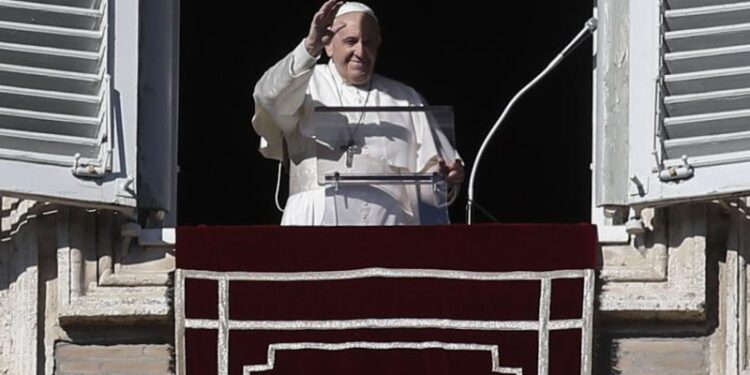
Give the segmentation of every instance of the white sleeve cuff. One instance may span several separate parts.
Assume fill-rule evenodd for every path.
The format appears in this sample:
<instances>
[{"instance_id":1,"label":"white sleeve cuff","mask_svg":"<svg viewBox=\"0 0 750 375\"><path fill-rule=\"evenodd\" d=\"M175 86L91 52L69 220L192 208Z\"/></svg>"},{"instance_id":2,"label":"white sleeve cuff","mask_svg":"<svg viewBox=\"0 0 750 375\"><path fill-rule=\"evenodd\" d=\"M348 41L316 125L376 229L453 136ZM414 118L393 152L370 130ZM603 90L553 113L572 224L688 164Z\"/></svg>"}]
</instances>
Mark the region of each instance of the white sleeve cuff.
<instances>
[{"instance_id":1,"label":"white sleeve cuff","mask_svg":"<svg viewBox=\"0 0 750 375\"><path fill-rule=\"evenodd\" d=\"M291 73L293 77L297 77L305 73L313 68L320 56L315 57L310 55L310 54L304 46L304 38L293 51L292 56Z\"/></svg>"}]
</instances>

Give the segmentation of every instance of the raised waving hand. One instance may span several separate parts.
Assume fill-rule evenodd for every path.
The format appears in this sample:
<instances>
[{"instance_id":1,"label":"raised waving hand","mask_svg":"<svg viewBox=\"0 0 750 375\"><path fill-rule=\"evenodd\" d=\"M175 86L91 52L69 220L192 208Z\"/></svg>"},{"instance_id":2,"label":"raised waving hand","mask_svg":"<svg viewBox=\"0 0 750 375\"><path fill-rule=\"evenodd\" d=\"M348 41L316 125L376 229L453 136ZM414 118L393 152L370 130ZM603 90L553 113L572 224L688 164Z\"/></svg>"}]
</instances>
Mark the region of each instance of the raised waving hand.
<instances>
[{"instance_id":1,"label":"raised waving hand","mask_svg":"<svg viewBox=\"0 0 750 375\"><path fill-rule=\"evenodd\" d=\"M339 8L345 2L338 0L327 0L322 6L319 11L315 13L312 20L309 33L304 42L305 47L311 56L318 56L322 50L331 40L334 35L346 25L342 24L333 25L335 15Z\"/></svg>"}]
</instances>

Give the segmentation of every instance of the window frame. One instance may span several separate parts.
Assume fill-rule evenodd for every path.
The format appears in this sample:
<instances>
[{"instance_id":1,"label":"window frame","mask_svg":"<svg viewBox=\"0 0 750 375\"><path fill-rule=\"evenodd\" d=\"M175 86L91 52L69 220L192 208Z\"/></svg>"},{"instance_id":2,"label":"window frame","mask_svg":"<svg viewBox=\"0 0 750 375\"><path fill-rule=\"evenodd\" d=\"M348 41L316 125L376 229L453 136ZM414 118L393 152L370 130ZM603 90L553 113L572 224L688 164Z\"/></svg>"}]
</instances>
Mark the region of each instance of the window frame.
<instances>
[{"instance_id":1,"label":"window frame","mask_svg":"<svg viewBox=\"0 0 750 375\"><path fill-rule=\"evenodd\" d=\"M597 65L594 93L594 188L592 221L598 224L609 223L603 213L605 209L631 210L630 216L636 216L641 209L679 203L717 199L750 194L750 174L741 172L750 169L750 161L703 166L699 164L690 167L694 175L685 179L662 181L658 159L661 151L657 131L661 125L661 113L663 69L663 41L665 0L631 0L627 6L614 4L611 0L598 0L597 14L600 20L596 46ZM615 70L621 56L615 43L627 44L627 77L611 76L610 71ZM613 13L627 11L627 43L614 33L623 32L622 25L611 26L613 17L623 16ZM623 109L626 115L614 112Z\"/></svg>"}]
</instances>

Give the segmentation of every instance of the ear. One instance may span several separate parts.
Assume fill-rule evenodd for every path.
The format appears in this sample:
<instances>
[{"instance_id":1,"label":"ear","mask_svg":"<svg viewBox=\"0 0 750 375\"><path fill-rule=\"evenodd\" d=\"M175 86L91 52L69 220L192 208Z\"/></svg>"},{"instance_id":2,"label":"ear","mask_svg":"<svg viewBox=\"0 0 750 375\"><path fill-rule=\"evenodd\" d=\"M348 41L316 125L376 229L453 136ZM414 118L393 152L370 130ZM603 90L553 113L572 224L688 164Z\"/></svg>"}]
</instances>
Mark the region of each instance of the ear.
<instances>
[{"instance_id":1,"label":"ear","mask_svg":"<svg viewBox=\"0 0 750 375\"><path fill-rule=\"evenodd\" d=\"M331 58L333 54L333 50L332 45L331 47L332 42L329 42L325 47L326 55L330 58Z\"/></svg>"}]
</instances>

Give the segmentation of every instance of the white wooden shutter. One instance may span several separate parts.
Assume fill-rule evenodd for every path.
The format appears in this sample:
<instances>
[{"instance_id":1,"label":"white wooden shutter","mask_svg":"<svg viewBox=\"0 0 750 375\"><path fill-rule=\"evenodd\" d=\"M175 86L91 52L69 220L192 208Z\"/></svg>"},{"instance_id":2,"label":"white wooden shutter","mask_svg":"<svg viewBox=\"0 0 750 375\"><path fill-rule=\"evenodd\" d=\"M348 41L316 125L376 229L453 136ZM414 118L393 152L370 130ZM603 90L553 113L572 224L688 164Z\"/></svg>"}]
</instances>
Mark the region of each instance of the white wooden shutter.
<instances>
[{"instance_id":1,"label":"white wooden shutter","mask_svg":"<svg viewBox=\"0 0 750 375\"><path fill-rule=\"evenodd\" d=\"M137 43L138 1L118 1L118 14L114 18L107 0L0 0L0 194L26 196L52 200L74 201L84 204L135 205L135 148L138 47Z\"/></svg>"},{"instance_id":2,"label":"white wooden shutter","mask_svg":"<svg viewBox=\"0 0 750 375\"><path fill-rule=\"evenodd\" d=\"M633 0L631 4L630 58L631 64L630 142L632 186L630 202L634 204L703 199L750 192L750 73L750 1L730 0Z\"/></svg>"}]
</instances>

